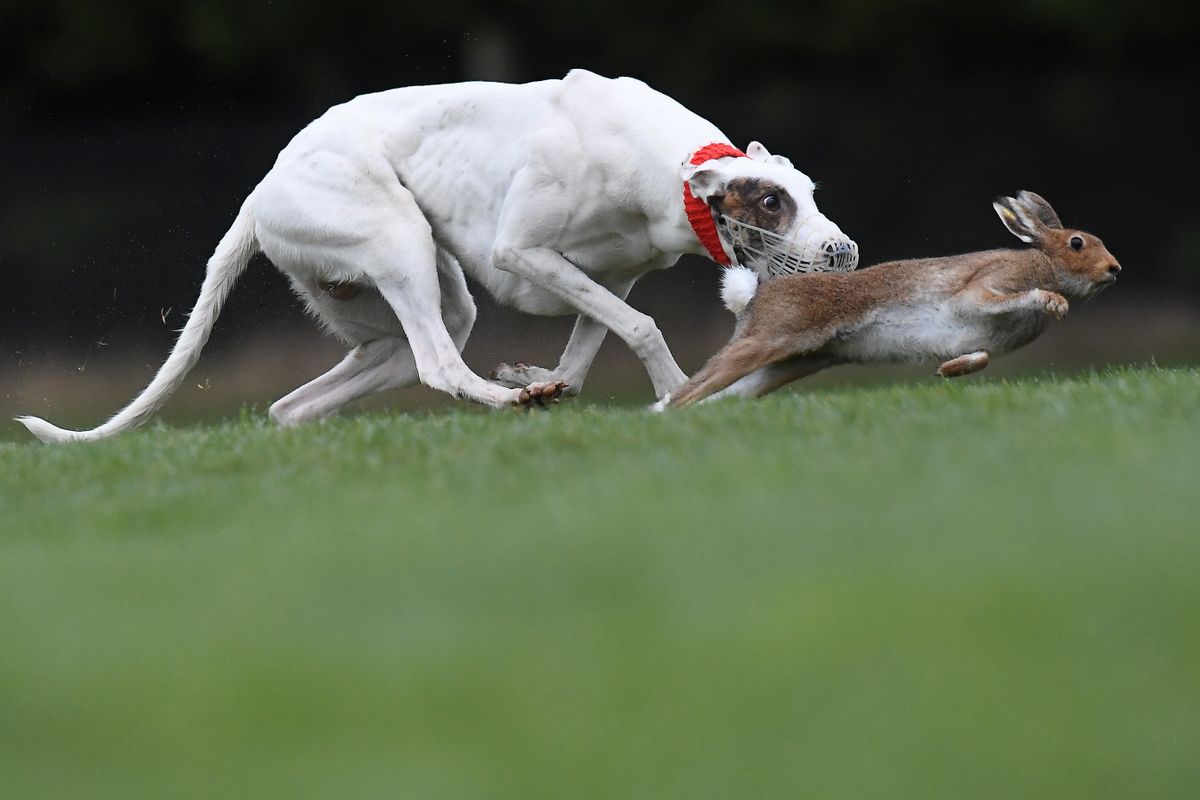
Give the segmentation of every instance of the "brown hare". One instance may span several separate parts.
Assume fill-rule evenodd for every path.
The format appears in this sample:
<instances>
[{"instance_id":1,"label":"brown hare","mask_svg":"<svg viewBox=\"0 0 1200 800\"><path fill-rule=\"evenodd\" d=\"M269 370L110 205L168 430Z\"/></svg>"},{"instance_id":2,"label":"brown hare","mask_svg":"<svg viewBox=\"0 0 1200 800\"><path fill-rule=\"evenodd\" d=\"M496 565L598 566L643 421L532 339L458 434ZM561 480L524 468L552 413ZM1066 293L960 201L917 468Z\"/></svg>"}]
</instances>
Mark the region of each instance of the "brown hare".
<instances>
[{"instance_id":1,"label":"brown hare","mask_svg":"<svg viewBox=\"0 0 1200 800\"><path fill-rule=\"evenodd\" d=\"M655 406L684 405L719 396L762 396L796 379L836 364L941 361L937 375L956 378L985 368L991 357L1025 346L1044 331L1051 319L1067 314L1069 298L1089 298L1115 281L1121 267L1097 237L1079 230L1064 229L1054 209L1039 195L1022 190L1016 197L999 198L992 205L1009 231L1032 247L1020 250L1002 249L945 257L888 262L850 273L805 273L761 281L754 272L743 268L728 269L722 292L726 305L739 317L733 338L669 399Z\"/></svg>"}]
</instances>

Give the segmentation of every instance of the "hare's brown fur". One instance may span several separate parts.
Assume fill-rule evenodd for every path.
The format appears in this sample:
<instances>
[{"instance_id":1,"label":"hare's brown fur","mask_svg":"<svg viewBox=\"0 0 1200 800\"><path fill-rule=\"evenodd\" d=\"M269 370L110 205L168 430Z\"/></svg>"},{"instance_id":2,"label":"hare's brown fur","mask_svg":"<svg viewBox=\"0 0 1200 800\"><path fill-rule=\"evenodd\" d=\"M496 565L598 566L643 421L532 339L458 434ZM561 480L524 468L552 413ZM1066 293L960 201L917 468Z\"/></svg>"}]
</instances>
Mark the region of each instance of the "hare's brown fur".
<instances>
[{"instance_id":1,"label":"hare's brown fur","mask_svg":"<svg viewBox=\"0 0 1200 800\"><path fill-rule=\"evenodd\" d=\"M794 379L834 364L942 360L937 374L952 378L985 368L993 354L1008 352L1029 343L1068 308L1068 299L1093 295L1113 281L1121 268L1099 239L1081 231L1063 229L1053 209L1038 195L1023 191L1014 198L1002 198L995 203L996 211L1012 233L1035 247L1021 250L1001 249L947 257L888 262L851 273L812 273L778 278L762 283L739 319L734 338L672 397L671 404L689 404L732 386L729 393L763 395Z\"/></svg>"}]
</instances>

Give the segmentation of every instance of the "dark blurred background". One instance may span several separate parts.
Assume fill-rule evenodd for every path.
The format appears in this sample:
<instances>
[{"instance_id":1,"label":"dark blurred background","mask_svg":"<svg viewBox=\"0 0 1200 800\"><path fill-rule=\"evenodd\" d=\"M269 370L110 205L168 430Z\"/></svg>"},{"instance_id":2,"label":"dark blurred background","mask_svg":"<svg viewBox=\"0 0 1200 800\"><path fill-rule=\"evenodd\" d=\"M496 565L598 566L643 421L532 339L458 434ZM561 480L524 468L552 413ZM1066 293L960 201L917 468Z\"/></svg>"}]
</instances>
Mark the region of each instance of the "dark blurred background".
<instances>
[{"instance_id":1,"label":"dark blurred background","mask_svg":"<svg viewBox=\"0 0 1200 800\"><path fill-rule=\"evenodd\" d=\"M1165 0L1099 3L1083 0L983 4L933 0L841 0L834 2L653 3L444 0L435 3L315 2L44 0L0 3L0 270L0 413L47 413L60 422L92 423L130 398L160 364L198 290L205 260L246 196L293 134L323 110L354 95L403 85L475 79L521 81L563 76L571 67L639 77L717 124L741 147L754 138L788 157L822 185L817 201L862 247L864 262L1014 245L989 206L992 196L1029 187L1050 199L1066 222L1099 234L1125 267L1118 285L989 374L1047 368L1067 370L1130 362L1193 363L1200 355L1200 170L1197 157L1200 74L1200 4ZM238 286L201 364L171 407L176 415L264 404L332 365L341 351L308 321L274 269L261 261ZM691 372L727 337L731 322L716 300L717 268L687 256L673 270L644 279L630 301L658 318L682 367ZM481 373L498 360L556 361L571 321L531 318L497 309L478 291L482 314L466 358ZM649 381L621 343L609 337L586 396L649 399ZM885 380L920 372L841 369L823 381ZM441 402L429 391L390 398L425 405Z\"/></svg>"}]
</instances>

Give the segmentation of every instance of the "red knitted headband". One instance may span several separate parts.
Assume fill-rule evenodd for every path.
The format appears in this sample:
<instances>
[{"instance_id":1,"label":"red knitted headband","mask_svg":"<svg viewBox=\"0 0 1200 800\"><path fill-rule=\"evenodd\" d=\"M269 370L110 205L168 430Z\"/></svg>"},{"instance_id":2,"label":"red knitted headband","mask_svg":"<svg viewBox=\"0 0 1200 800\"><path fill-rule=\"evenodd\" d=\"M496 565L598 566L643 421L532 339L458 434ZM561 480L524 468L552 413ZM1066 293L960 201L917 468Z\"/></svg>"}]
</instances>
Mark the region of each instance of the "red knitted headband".
<instances>
[{"instance_id":1,"label":"red knitted headband","mask_svg":"<svg viewBox=\"0 0 1200 800\"><path fill-rule=\"evenodd\" d=\"M712 211L704 200L697 198L693 195L686 180L683 185L684 210L690 224L699 240L714 261L721 265L728 266L731 262L721 242L713 217ZM712 159L730 156L735 157L746 157L745 153L728 144L722 143L711 143L694 152L688 163L698 165Z\"/></svg>"}]
</instances>

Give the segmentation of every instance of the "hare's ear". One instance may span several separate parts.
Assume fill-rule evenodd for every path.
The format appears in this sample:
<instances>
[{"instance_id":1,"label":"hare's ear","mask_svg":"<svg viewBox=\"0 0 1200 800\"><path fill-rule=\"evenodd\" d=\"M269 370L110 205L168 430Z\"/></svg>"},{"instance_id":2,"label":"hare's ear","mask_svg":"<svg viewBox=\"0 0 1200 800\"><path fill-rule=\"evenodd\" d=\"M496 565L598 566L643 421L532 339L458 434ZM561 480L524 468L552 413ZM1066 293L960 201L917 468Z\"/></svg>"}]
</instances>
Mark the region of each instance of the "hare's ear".
<instances>
[{"instance_id":1,"label":"hare's ear","mask_svg":"<svg viewBox=\"0 0 1200 800\"><path fill-rule=\"evenodd\" d=\"M1048 228L1059 229L1063 227L1058 215L1046 200L1038 194L1023 189L1016 195L1016 202L1023 208L1035 216Z\"/></svg>"},{"instance_id":2,"label":"hare's ear","mask_svg":"<svg viewBox=\"0 0 1200 800\"><path fill-rule=\"evenodd\" d=\"M993 203L993 207L1001 220L1011 233L1024 242L1031 244L1035 243L1040 237L1041 222L1036 217L1024 209L1014 198L1006 197L999 197Z\"/></svg>"}]
</instances>

